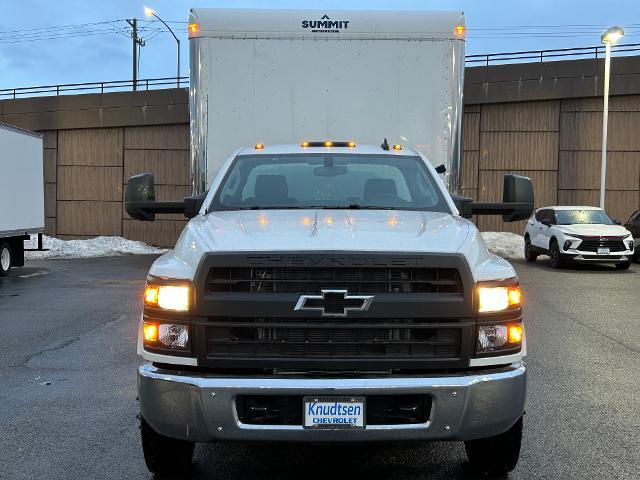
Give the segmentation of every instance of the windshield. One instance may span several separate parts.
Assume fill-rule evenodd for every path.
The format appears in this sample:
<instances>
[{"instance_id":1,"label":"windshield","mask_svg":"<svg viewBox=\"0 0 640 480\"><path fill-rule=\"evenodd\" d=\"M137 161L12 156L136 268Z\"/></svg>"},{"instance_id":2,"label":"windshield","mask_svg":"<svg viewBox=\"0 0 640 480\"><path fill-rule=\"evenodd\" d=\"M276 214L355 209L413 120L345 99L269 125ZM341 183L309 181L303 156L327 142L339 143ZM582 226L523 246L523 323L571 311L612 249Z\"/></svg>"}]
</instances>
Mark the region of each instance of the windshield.
<instances>
[{"instance_id":1,"label":"windshield","mask_svg":"<svg viewBox=\"0 0 640 480\"><path fill-rule=\"evenodd\" d=\"M354 208L412 210L425 210L451 213L443 195L421 159L417 157L400 156L340 154L319 154L257 155L237 156L223 181L209 210L252 209Z\"/></svg>"},{"instance_id":2,"label":"windshield","mask_svg":"<svg viewBox=\"0 0 640 480\"><path fill-rule=\"evenodd\" d=\"M557 225L591 224L604 224L608 225L613 224L612 220L608 217L604 211L600 210L556 210Z\"/></svg>"}]
</instances>

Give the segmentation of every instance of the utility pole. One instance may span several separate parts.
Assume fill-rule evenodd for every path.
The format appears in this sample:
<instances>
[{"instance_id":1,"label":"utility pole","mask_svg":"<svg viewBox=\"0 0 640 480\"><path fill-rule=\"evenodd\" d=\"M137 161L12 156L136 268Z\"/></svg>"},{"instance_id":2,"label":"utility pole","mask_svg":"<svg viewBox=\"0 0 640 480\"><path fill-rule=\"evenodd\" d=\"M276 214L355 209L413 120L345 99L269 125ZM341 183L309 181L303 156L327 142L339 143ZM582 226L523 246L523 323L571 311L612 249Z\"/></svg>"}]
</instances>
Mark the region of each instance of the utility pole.
<instances>
[{"instance_id":1,"label":"utility pole","mask_svg":"<svg viewBox=\"0 0 640 480\"><path fill-rule=\"evenodd\" d=\"M144 47L145 43L142 39L138 38L137 31L137 19L133 18L134 19L126 19L127 23L132 27L132 31L131 38L132 36L133 56L132 54L133 64L132 75L133 91L137 91L137 51L138 45Z\"/></svg>"}]
</instances>

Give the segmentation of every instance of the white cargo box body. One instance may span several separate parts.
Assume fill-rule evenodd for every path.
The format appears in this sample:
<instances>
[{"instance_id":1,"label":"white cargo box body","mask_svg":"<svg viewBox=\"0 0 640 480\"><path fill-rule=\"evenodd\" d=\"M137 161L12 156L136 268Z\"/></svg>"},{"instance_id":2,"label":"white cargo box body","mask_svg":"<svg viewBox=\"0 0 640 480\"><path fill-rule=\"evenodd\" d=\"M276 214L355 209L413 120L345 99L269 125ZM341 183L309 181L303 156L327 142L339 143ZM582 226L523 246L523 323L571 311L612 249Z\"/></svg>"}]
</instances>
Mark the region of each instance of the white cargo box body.
<instances>
[{"instance_id":1,"label":"white cargo box body","mask_svg":"<svg viewBox=\"0 0 640 480\"><path fill-rule=\"evenodd\" d=\"M0 123L0 238L40 232L44 231L44 195L43 172L43 139L41 134L20 129Z\"/></svg>"},{"instance_id":2,"label":"white cargo box body","mask_svg":"<svg viewBox=\"0 0 640 480\"><path fill-rule=\"evenodd\" d=\"M190 42L192 179L195 193L204 191L211 183L221 165L237 148L257 143L298 143L304 140L320 141L327 140L380 144L384 139L417 148L435 165L446 164L448 171L447 185L454 192L458 186L464 55L464 18L462 12L207 9L192 9L189 23L200 26L190 28Z\"/></svg>"}]
</instances>

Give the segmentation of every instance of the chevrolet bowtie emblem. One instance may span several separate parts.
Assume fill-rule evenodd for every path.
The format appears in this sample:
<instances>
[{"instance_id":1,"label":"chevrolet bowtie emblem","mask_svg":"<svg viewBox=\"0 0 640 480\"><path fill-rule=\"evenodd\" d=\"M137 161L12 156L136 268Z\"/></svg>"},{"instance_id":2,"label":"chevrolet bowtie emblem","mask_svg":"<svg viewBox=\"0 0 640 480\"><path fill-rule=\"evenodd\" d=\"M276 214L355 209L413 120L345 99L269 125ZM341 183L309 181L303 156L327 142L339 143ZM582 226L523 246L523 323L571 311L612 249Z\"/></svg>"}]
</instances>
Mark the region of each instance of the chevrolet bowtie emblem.
<instances>
[{"instance_id":1,"label":"chevrolet bowtie emblem","mask_svg":"<svg viewBox=\"0 0 640 480\"><path fill-rule=\"evenodd\" d=\"M357 311L367 311L373 301L374 295L366 296L348 295L348 290L322 290L320 295L301 295L294 309L296 311L319 311L322 316L342 317L346 317L348 312Z\"/></svg>"}]
</instances>

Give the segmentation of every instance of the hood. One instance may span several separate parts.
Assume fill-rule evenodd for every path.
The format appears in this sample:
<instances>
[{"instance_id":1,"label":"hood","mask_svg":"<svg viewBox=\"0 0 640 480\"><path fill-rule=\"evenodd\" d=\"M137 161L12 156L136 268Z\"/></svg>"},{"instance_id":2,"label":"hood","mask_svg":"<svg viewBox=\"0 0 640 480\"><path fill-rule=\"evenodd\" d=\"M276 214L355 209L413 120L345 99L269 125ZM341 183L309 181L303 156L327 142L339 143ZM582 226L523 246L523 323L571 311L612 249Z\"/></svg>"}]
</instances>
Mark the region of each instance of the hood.
<instances>
[{"instance_id":1,"label":"hood","mask_svg":"<svg viewBox=\"0 0 640 480\"><path fill-rule=\"evenodd\" d=\"M588 224L577 224L575 225L558 225L554 227L564 233L570 235L593 236L623 236L631 233L622 226L618 225Z\"/></svg>"},{"instance_id":2,"label":"hood","mask_svg":"<svg viewBox=\"0 0 640 480\"><path fill-rule=\"evenodd\" d=\"M226 211L209 213L194 227L210 251L302 251L307 250L322 251L339 250L425 252L457 252L465 239L470 228L463 220L446 213L433 212L353 210L321 210Z\"/></svg>"},{"instance_id":3,"label":"hood","mask_svg":"<svg viewBox=\"0 0 640 480\"><path fill-rule=\"evenodd\" d=\"M194 280L203 256L210 252L270 252L335 251L413 253L457 253L465 256L476 281L511 278L517 275L508 262L494 255L489 254L478 231L470 221L446 213L430 212L363 210L309 210L238 211L212 212L203 216L198 216L189 221L176 244L175 249L158 258L151 267L151 275L162 277Z\"/></svg>"}]
</instances>

